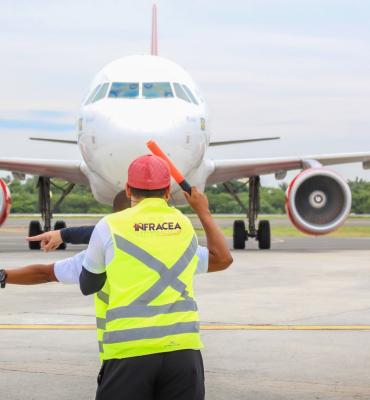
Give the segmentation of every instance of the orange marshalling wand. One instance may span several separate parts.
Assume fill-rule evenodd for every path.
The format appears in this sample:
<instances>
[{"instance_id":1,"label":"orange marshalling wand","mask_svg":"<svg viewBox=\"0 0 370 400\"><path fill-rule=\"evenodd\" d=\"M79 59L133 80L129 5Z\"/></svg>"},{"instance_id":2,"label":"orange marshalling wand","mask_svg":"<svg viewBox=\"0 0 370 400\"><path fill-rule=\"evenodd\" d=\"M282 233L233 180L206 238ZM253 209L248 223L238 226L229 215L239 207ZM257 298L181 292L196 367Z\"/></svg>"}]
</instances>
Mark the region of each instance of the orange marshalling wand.
<instances>
[{"instance_id":1,"label":"orange marshalling wand","mask_svg":"<svg viewBox=\"0 0 370 400\"><path fill-rule=\"evenodd\" d=\"M147 144L148 149L155 155L163 159L167 164L170 170L171 175L180 186L183 190L191 194L191 187L182 174L176 167L170 159L160 148L157 143L153 140L149 140L146 144Z\"/></svg>"}]
</instances>

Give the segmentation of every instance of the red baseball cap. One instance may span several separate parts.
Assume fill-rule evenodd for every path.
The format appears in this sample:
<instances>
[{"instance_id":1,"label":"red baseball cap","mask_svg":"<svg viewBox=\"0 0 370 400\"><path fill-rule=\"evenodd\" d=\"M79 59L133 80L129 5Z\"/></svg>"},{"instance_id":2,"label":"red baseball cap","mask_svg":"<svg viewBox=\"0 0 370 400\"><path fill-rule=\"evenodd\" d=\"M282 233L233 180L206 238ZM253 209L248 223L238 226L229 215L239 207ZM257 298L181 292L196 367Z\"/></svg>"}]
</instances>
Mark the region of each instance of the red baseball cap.
<instances>
[{"instance_id":1,"label":"red baseball cap","mask_svg":"<svg viewBox=\"0 0 370 400\"><path fill-rule=\"evenodd\" d=\"M151 154L140 156L131 163L128 169L128 185L133 188L151 190L162 189L168 187L170 184L170 172L167 163L159 157Z\"/></svg>"}]
</instances>

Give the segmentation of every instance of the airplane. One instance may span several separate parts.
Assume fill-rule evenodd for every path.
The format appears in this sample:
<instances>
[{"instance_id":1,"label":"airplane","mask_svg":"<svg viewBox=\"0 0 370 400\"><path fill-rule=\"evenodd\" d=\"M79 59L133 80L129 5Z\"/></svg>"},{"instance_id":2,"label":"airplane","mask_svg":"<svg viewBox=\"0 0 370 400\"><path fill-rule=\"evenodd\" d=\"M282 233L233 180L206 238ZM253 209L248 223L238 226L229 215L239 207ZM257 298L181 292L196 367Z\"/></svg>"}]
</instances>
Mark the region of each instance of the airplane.
<instances>
[{"instance_id":1,"label":"airplane","mask_svg":"<svg viewBox=\"0 0 370 400\"><path fill-rule=\"evenodd\" d=\"M89 185L97 202L111 205L123 200L128 165L138 156L148 152L146 142L153 138L173 160L189 182L202 190L207 186L222 183L236 199L240 201L229 182L235 179L248 179L249 189L246 220L235 220L233 226L233 248L244 249L249 238L257 240L260 249L271 249L271 231L269 220L258 221L260 175L275 174L276 179L283 179L289 170L300 170L286 191L286 210L291 221L298 230L310 235L323 235L334 231L344 223L351 210L351 191L345 179L326 166L337 164L362 162L364 168L370 169L370 151L357 153L308 155L303 157L217 159L212 154L212 149L263 141L279 141L279 137L248 138L244 140L212 141L208 123L209 119L207 105L198 87L187 71L172 61L158 56L157 23L157 9L154 3L152 13L151 54L124 57L109 63L97 74L79 111L76 140L34 137L29 139L47 142L56 147L62 143L78 147L80 157L68 160L68 154L58 159L0 157L0 169L11 171L15 177L27 174L39 176L40 210L44 226L38 221L31 221L29 225L29 236L35 235L51 229L52 212L50 196L50 183L52 178L61 178L71 183L65 194L76 184ZM4 223L10 211L11 198L8 186L0 180L0 225ZM184 204L183 192L176 184L171 184L171 200L174 205ZM29 249L40 249L40 243L31 241ZM53 229L59 229L65 226L64 221L57 221Z\"/></svg>"}]
</instances>

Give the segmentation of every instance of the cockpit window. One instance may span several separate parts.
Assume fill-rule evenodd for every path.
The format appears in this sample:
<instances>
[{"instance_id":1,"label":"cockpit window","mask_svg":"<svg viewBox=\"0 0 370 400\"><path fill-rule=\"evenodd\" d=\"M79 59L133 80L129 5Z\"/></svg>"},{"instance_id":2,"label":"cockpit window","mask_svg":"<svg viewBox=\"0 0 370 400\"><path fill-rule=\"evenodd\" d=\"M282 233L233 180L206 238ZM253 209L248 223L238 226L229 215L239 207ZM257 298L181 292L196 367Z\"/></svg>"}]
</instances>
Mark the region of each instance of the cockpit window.
<instances>
[{"instance_id":1,"label":"cockpit window","mask_svg":"<svg viewBox=\"0 0 370 400\"><path fill-rule=\"evenodd\" d=\"M157 98L170 97L174 97L171 87L170 83L168 82L144 82L143 85L143 97L146 98Z\"/></svg>"},{"instance_id":2,"label":"cockpit window","mask_svg":"<svg viewBox=\"0 0 370 400\"><path fill-rule=\"evenodd\" d=\"M92 101L92 103L93 103L105 97L107 93L109 85L109 83L104 83L104 84L100 86L100 88L96 93Z\"/></svg>"},{"instance_id":3,"label":"cockpit window","mask_svg":"<svg viewBox=\"0 0 370 400\"><path fill-rule=\"evenodd\" d=\"M113 98L135 98L139 96L139 83L116 82L115 82L113 82L110 90L109 93L108 97Z\"/></svg>"},{"instance_id":4,"label":"cockpit window","mask_svg":"<svg viewBox=\"0 0 370 400\"><path fill-rule=\"evenodd\" d=\"M186 93L190 98L193 103L197 105L199 104L195 97L189 88L184 84L182 86Z\"/></svg>"},{"instance_id":5,"label":"cockpit window","mask_svg":"<svg viewBox=\"0 0 370 400\"><path fill-rule=\"evenodd\" d=\"M186 101L187 102L191 103L191 101L187 95L184 90L179 83L173 83L173 86L175 91L176 97L180 98L181 99Z\"/></svg>"},{"instance_id":6,"label":"cockpit window","mask_svg":"<svg viewBox=\"0 0 370 400\"><path fill-rule=\"evenodd\" d=\"M84 104L87 105L91 102L94 97L99 89L100 89L101 85L98 85L91 93L88 97Z\"/></svg>"}]
</instances>

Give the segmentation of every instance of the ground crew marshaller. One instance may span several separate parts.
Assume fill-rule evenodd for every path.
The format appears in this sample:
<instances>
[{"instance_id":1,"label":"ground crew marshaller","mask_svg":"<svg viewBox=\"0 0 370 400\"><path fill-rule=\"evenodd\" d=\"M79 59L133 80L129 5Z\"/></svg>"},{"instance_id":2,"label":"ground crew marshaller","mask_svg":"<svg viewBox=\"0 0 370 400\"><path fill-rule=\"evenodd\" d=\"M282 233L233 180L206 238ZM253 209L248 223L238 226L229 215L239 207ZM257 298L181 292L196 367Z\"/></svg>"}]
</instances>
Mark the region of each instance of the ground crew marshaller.
<instances>
[{"instance_id":1,"label":"ground crew marshaller","mask_svg":"<svg viewBox=\"0 0 370 400\"><path fill-rule=\"evenodd\" d=\"M203 400L205 395L203 362L200 350L202 346L199 333L199 318L193 288L193 279L199 259L197 238L191 223L179 210L166 204L169 197L170 175L167 164L161 159L151 154L137 158L129 167L126 193L131 200L132 208L106 216L95 227L86 254L80 278L80 285L83 295L96 293L96 312L102 364L98 379L97 400ZM233 262L223 235L210 214L206 196L193 187L191 195L183 194L199 217L206 234L208 252L208 272L225 269Z\"/></svg>"}]
</instances>

